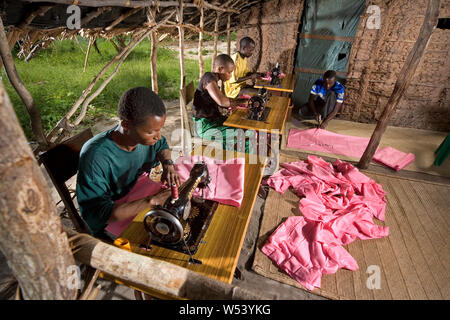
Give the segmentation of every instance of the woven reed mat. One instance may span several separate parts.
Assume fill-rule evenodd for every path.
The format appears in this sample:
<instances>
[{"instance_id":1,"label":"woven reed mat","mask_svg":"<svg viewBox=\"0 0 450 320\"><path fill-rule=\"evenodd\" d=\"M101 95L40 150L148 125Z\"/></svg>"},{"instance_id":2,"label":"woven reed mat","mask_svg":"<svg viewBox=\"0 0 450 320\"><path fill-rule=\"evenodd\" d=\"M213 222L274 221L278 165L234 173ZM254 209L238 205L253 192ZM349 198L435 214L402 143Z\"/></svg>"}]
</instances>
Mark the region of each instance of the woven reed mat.
<instances>
[{"instance_id":1,"label":"woven reed mat","mask_svg":"<svg viewBox=\"0 0 450 320\"><path fill-rule=\"evenodd\" d=\"M377 299L450 299L450 185L446 185L388 176L381 174L366 174L382 185L387 194L386 223L374 219L376 224L389 226L390 230L389 236L381 239L357 240L345 247L358 263L359 269L355 271L340 269L336 274L322 275L321 288L313 290L313 293L332 299L362 299L366 300ZM289 190L283 195L271 189L267 197L259 234L257 247L252 268L257 273L274 280L307 290L280 269L266 256L260 250L266 240L287 217L301 214L298 208L299 198ZM366 284L369 277L373 280L374 270L368 266L378 266L381 274L379 289L369 289ZM299 160L283 157L279 163Z\"/></svg>"}]
</instances>

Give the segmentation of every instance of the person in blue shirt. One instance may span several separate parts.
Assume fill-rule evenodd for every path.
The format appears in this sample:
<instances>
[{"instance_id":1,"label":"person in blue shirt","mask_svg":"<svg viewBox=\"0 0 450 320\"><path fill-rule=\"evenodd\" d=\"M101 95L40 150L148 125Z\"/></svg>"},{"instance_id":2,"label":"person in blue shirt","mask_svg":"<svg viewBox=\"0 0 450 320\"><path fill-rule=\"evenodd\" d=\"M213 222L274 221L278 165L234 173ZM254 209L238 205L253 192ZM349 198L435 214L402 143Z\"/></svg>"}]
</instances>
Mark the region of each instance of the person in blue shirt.
<instances>
[{"instance_id":1,"label":"person in blue shirt","mask_svg":"<svg viewBox=\"0 0 450 320\"><path fill-rule=\"evenodd\" d=\"M303 119L311 119L315 118L320 125L320 129L325 129L329 123L337 114L341 110L344 100L345 87L336 80L336 72L332 70L327 70L322 78L318 79L312 87L307 104L299 107L294 107L292 112L294 116L298 116ZM322 122L319 121L321 117Z\"/></svg>"},{"instance_id":2,"label":"person in blue shirt","mask_svg":"<svg viewBox=\"0 0 450 320\"><path fill-rule=\"evenodd\" d=\"M163 204L166 198L170 195L170 191L159 193L153 196L126 203L116 204L115 201L126 195L136 183L140 175L149 171L161 162L163 169L162 181L170 185L174 183L180 185L180 179L174 168L169 147L165 138L160 134L166 118L165 107L160 97L150 89L143 87L136 87L128 90L122 95L118 104L118 115L121 121L118 125L97 135L86 142L81 149L78 170L76 191L80 212L92 235L99 238L107 239L112 237L104 229L109 223L125 220L135 216L140 212L158 204Z\"/></svg>"}]
</instances>

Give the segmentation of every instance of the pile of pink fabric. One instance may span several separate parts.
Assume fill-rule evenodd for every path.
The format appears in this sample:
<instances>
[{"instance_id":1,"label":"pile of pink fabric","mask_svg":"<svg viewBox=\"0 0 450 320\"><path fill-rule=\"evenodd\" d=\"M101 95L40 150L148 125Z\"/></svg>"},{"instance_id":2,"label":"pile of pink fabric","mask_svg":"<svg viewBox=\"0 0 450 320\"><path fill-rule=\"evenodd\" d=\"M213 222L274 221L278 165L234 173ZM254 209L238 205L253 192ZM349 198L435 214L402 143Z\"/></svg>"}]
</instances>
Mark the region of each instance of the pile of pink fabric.
<instances>
[{"instance_id":1,"label":"pile of pink fabric","mask_svg":"<svg viewBox=\"0 0 450 320\"><path fill-rule=\"evenodd\" d=\"M322 275L335 273L341 268L357 271L358 267L356 260L342 247L358 239L369 239L386 237L389 232L388 227L378 226L373 221L374 217L383 221L385 217L385 193L381 186L350 164L337 159L333 165L318 157L309 156L307 160L283 164L282 169L267 180L267 184L280 193L284 193L291 187L301 199L299 203L299 208L303 216L292 216L282 223L268 239L261 250L283 270L294 279L309 290L320 288Z\"/></svg>"},{"instance_id":2,"label":"pile of pink fabric","mask_svg":"<svg viewBox=\"0 0 450 320\"><path fill-rule=\"evenodd\" d=\"M267 71L265 76L260 78L264 81L271 81L272 79L272 73L271 71ZM286 75L285 73L280 73L280 74L279 78L282 79L287 76Z\"/></svg>"},{"instance_id":3,"label":"pile of pink fabric","mask_svg":"<svg viewBox=\"0 0 450 320\"><path fill-rule=\"evenodd\" d=\"M295 129L291 129L287 141L287 147L292 148L323 152L334 154L349 156L357 158L361 158L371 138L343 135L332 132L322 129L311 129L305 130ZM374 161L380 163L398 171L415 161L415 155L411 153L404 153L391 147L387 147L381 150L377 149L373 159Z\"/></svg>"},{"instance_id":4,"label":"pile of pink fabric","mask_svg":"<svg viewBox=\"0 0 450 320\"><path fill-rule=\"evenodd\" d=\"M175 166L175 170L179 175L182 182L186 181L189 178L190 172L195 163L202 161L206 162L211 180L209 184L209 188L205 188L203 192L203 198L224 204L239 207L242 203L244 192L244 180L245 158L237 158L218 162L217 160L203 156L188 156L179 158ZM162 189L167 187L161 183L152 181L146 173L139 177L137 182L127 195L115 202L115 204L127 203L147 197L156 194ZM114 235L119 236L127 227L132 221L134 217L125 220L112 223L107 226L106 230ZM193 196L202 196L202 192L197 189Z\"/></svg>"}]
</instances>

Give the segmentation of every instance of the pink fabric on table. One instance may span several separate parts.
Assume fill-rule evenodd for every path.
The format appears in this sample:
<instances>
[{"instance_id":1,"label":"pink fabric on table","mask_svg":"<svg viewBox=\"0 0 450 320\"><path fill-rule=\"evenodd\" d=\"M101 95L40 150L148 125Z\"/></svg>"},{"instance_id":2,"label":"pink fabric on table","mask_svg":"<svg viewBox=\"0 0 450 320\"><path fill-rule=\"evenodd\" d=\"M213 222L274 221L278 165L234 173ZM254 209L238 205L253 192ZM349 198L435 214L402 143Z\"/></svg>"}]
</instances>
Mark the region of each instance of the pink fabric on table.
<instances>
[{"instance_id":1,"label":"pink fabric on table","mask_svg":"<svg viewBox=\"0 0 450 320\"><path fill-rule=\"evenodd\" d=\"M269 70L264 77L262 77L260 78L264 81L271 81L272 79L271 73ZM286 75L285 73L281 73L279 78L282 79L287 76Z\"/></svg>"},{"instance_id":2,"label":"pink fabric on table","mask_svg":"<svg viewBox=\"0 0 450 320\"><path fill-rule=\"evenodd\" d=\"M180 177L183 182L188 179L191 170L195 163L202 161L206 162L211 180L209 187L204 189L203 197L209 200L213 200L223 204L239 207L242 202L244 191L244 180L245 158L237 158L224 161L220 161L204 156L187 156L178 158L175 168ZM198 190L193 194L200 197L201 191Z\"/></svg>"},{"instance_id":3,"label":"pink fabric on table","mask_svg":"<svg viewBox=\"0 0 450 320\"><path fill-rule=\"evenodd\" d=\"M413 162L414 162L415 158L414 154L410 153L407 154L391 147L386 147L377 151L373 158L374 161L380 163L398 171L402 169Z\"/></svg>"},{"instance_id":4,"label":"pink fabric on table","mask_svg":"<svg viewBox=\"0 0 450 320\"><path fill-rule=\"evenodd\" d=\"M223 161L219 163L215 160L204 156L180 157L175 166L176 171L179 175L182 183L188 179L192 168L194 164L200 161L204 161L207 165L211 179L209 188L204 189L204 198L210 200L216 201L220 203L239 207L242 202L244 190L244 179L245 159L239 158ZM135 185L128 194L114 203L118 204L135 201L155 194L161 189L167 187L161 183L152 181L147 174L143 174L138 179ZM105 229L118 237L127 227L135 217L109 224ZM193 195L201 196L201 192L197 190Z\"/></svg>"},{"instance_id":5,"label":"pink fabric on table","mask_svg":"<svg viewBox=\"0 0 450 320\"><path fill-rule=\"evenodd\" d=\"M250 99L251 97L252 96L245 94L243 94L239 97L242 99Z\"/></svg>"},{"instance_id":6,"label":"pink fabric on table","mask_svg":"<svg viewBox=\"0 0 450 320\"><path fill-rule=\"evenodd\" d=\"M318 157L311 156L305 161L281 164L283 168L268 179L267 184L282 194L292 187L296 194L300 197L299 208L303 215L290 217L277 228L262 247L262 252L268 256L282 269L294 279L310 290L321 286L321 275L334 273L341 268L352 270L358 270L358 264L353 258L343 247L357 239L369 239L387 237L390 228L376 225L373 221L374 217L384 221L385 217L385 193L381 186L350 164L337 159L333 165Z\"/></svg>"},{"instance_id":7,"label":"pink fabric on table","mask_svg":"<svg viewBox=\"0 0 450 320\"><path fill-rule=\"evenodd\" d=\"M132 189L123 197L115 202L115 204L118 204L135 201L155 194L163 188L167 188L161 183L152 181L147 173L143 173L138 179L138 180ZM119 236L127 227L131 223L135 216L134 216L125 220L114 222L108 225L105 229L109 232L117 236Z\"/></svg>"},{"instance_id":8,"label":"pink fabric on table","mask_svg":"<svg viewBox=\"0 0 450 320\"><path fill-rule=\"evenodd\" d=\"M322 129L319 128L315 129L310 129L306 130L294 129L290 130L287 142L287 147L290 148L303 149L322 152L330 153L360 158L363 154L369 142L370 138L350 136L338 134Z\"/></svg>"}]
</instances>

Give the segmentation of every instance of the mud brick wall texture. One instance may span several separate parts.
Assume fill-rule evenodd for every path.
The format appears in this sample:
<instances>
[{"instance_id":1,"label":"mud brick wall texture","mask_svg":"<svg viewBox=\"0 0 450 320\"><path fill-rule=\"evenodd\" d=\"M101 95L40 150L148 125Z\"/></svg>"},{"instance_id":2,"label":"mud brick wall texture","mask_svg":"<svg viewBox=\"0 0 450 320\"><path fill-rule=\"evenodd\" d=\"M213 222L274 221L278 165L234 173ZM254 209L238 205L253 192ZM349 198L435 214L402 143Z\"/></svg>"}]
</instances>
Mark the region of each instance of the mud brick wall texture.
<instances>
[{"instance_id":1,"label":"mud brick wall texture","mask_svg":"<svg viewBox=\"0 0 450 320\"><path fill-rule=\"evenodd\" d=\"M249 58L248 63L250 69L264 72L275 66L276 62L280 63L281 68L284 73L288 74L293 72L294 66L295 51L297 46L298 31L304 4L304 0L272 0L263 2L261 5L254 6L249 12L242 16L240 23L241 25L237 32L236 48L239 48L239 40L247 35L256 41L256 47L253 56Z\"/></svg>"},{"instance_id":2,"label":"mud brick wall texture","mask_svg":"<svg viewBox=\"0 0 450 320\"><path fill-rule=\"evenodd\" d=\"M341 118L366 123L377 123L393 91L398 75L417 39L423 22L427 4L427 0L368 0L367 5L378 5L381 10L381 29L369 29L366 22L370 14L362 14L355 38L348 66L348 75L346 85L346 96ZM421 63L418 68L410 85L390 120L389 125L441 131L450 131L450 60L448 56L450 49L450 31L436 28L433 34ZM257 43L255 54L249 60L249 66L259 71L266 71L279 60L284 72L293 73L295 50L297 46L300 21L304 5L304 0L270 0L252 9L241 20L242 29L237 32L237 48L239 39L245 36L251 36ZM450 0L441 0L440 18L450 18Z\"/></svg>"}]
</instances>

